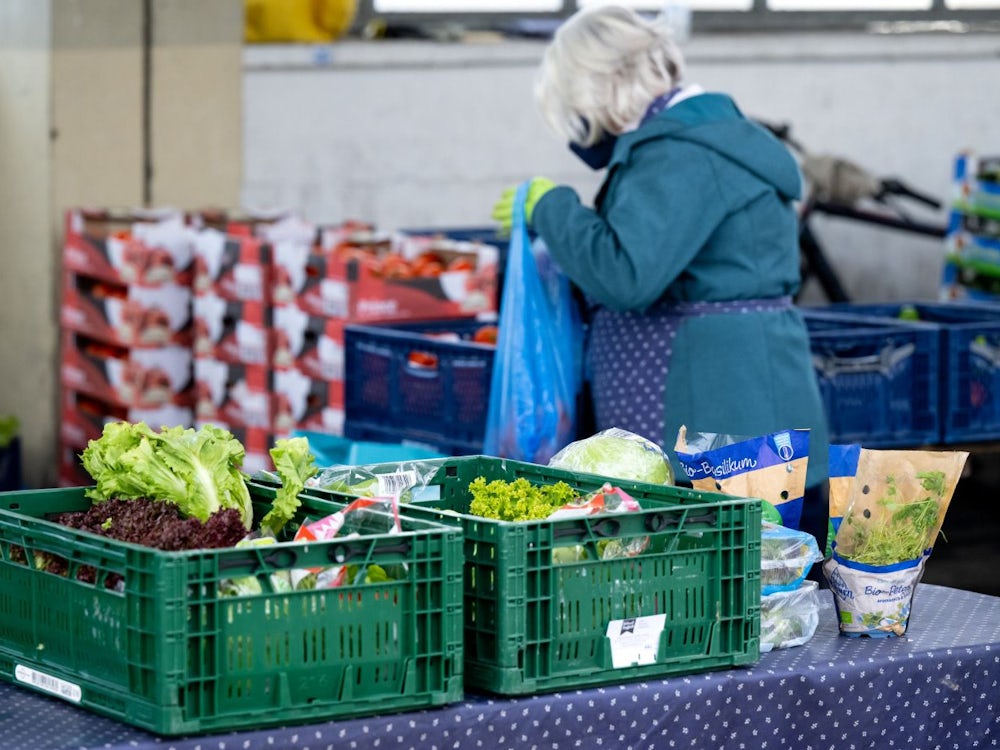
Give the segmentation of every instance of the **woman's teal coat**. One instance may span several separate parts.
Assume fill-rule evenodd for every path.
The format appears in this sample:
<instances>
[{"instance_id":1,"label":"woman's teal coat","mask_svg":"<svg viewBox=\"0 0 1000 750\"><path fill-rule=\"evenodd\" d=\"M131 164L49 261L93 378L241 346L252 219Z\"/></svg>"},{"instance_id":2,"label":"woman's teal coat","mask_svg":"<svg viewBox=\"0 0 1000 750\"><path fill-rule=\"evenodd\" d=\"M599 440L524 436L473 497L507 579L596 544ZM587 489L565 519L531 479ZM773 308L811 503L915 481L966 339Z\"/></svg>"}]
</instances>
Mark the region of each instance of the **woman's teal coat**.
<instances>
[{"instance_id":1,"label":"woman's teal coat","mask_svg":"<svg viewBox=\"0 0 1000 750\"><path fill-rule=\"evenodd\" d=\"M617 139L605 181L596 199L596 211L582 205L574 190L563 185L544 194L534 208L531 223L563 270L594 303L618 312L644 310L658 302L730 301L794 296L800 284L797 218L792 202L801 195L801 179L797 164L785 147L766 130L744 118L729 96L704 93L681 101ZM666 433L659 442L672 450L681 424L690 431L755 436L792 428L810 428L809 486L815 485L827 477L827 430L805 326L797 309L779 311L718 314L686 318L676 334L666 385ZM592 337L587 346L600 347L608 344Z\"/></svg>"}]
</instances>

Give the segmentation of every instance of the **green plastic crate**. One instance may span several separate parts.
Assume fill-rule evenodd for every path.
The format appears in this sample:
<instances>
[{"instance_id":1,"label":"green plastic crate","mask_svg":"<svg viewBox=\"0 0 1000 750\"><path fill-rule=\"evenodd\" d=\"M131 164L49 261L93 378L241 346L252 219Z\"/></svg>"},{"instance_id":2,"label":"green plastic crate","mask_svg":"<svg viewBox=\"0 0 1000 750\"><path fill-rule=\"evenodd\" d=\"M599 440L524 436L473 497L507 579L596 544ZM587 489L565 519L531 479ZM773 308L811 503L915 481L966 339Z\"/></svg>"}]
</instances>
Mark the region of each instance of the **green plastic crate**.
<instances>
[{"instance_id":1,"label":"green plastic crate","mask_svg":"<svg viewBox=\"0 0 1000 750\"><path fill-rule=\"evenodd\" d=\"M426 462L438 466L431 488L436 497L414 500L406 512L458 524L464 532L465 573L464 578L465 686L501 694L528 694L753 664L759 657L760 555L761 510L759 500L616 480L509 460L472 456ZM488 481L523 477L537 486L563 481L586 493L609 481L630 493L644 509L640 512L568 520L507 523L469 515L469 484L480 475ZM609 621L666 614L654 661L615 667L608 632ZM597 560L596 545L604 540L649 537L649 547L638 557ZM568 564L552 564L553 548L579 544L590 550L590 559ZM391 465L366 467L377 472L390 471ZM306 492L323 497L318 489Z\"/></svg>"},{"instance_id":2,"label":"green plastic crate","mask_svg":"<svg viewBox=\"0 0 1000 750\"><path fill-rule=\"evenodd\" d=\"M0 493L0 675L11 682L53 694L94 711L160 734L171 735L284 725L442 705L462 699L461 590L462 538L459 530L420 519L402 518L402 534L375 533L327 542L184 552L163 552L73 530L42 519L46 514L88 508L83 488ZM267 576L277 570L349 563L406 564L406 579L318 590L274 593ZM20 550L50 552L71 561L71 575L66 578L25 565ZM74 569L82 564L125 576L122 592L95 585L75 580ZM226 578L257 575L266 592L256 596L219 597L218 586ZM331 506L315 507L304 498L302 512L286 531L290 537L304 517L317 518L329 512ZM257 511L263 513L274 490L250 484Z\"/></svg>"}]
</instances>

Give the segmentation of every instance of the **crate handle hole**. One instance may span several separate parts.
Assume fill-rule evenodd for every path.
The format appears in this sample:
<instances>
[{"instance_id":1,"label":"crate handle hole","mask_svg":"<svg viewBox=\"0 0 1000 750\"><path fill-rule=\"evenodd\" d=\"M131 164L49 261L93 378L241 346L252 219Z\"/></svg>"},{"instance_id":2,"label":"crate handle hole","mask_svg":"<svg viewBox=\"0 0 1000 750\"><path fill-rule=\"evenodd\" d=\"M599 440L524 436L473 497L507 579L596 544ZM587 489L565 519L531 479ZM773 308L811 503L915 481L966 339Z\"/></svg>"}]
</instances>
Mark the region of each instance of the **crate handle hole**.
<instances>
[{"instance_id":1,"label":"crate handle hole","mask_svg":"<svg viewBox=\"0 0 1000 750\"><path fill-rule=\"evenodd\" d=\"M646 520L646 526L648 531L657 532L665 528L667 524L667 521L663 514L655 513L648 516Z\"/></svg>"}]
</instances>

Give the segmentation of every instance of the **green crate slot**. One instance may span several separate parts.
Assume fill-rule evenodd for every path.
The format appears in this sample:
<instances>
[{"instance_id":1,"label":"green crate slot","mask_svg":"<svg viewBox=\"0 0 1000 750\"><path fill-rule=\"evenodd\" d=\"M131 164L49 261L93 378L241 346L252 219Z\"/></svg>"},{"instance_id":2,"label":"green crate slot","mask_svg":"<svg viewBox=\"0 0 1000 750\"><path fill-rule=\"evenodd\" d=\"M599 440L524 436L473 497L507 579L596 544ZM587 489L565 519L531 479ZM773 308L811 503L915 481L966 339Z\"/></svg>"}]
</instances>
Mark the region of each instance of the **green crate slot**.
<instances>
[{"instance_id":1,"label":"green crate slot","mask_svg":"<svg viewBox=\"0 0 1000 750\"><path fill-rule=\"evenodd\" d=\"M95 711L163 735L190 734L395 712L446 704L462 698L461 566L462 534L457 528L404 516L401 534L374 533L350 539L241 549L164 552L102 538L45 521L46 514L88 507L83 488L0 493L0 676L19 685L56 693ZM353 564L406 565L405 579L276 594L269 585L269 574L288 568L326 566L345 560ZM231 577L256 575L265 592L254 596L219 597L219 583ZM27 565L21 551L53 553L69 560L69 576L61 576ZM316 518L331 511L329 503L319 507L305 498L296 522L289 525L288 538L306 517ZM250 484L259 519L274 490ZM84 565L98 569L96 585L77 580L74 573ZM121 592L104 587L109 573L125 576ZM26 669L36 673L35 683L26 682Z\"/></svg>"},{"instance_id":2,"label":"green crate slot","mask_svg":"<svg viewBox=\"0 0 1000 750\"><path fill-rule=\"evenodd\" d=\"M680 488L614 480L509 460L472 456L428 461L438 467L432 482L440 497L407 505L407 513L458 525L464 532L464 628L465 682L468 687L503 694L526 694L726 668L753 663L759 658L760 501ZM593 491L609 480L639 500L642 511L615 516L610 532L602 528L609 516L570 520L505 523L469 515L469 484L479 476L491 480L524 478L538 486L563 481L583 492ZM666 617L655 663L613 668L607 628L609 621L664 613ZM639 556L597 560L596 544L607 539L649 539L645 551ZM579 543L591 551L591 559L565 564L552 564L553 548ZM390 472L392 464L367 467L376 472ZM336 498L337 494L307 490L312 496Z\"/></svg>"}]
</instances>

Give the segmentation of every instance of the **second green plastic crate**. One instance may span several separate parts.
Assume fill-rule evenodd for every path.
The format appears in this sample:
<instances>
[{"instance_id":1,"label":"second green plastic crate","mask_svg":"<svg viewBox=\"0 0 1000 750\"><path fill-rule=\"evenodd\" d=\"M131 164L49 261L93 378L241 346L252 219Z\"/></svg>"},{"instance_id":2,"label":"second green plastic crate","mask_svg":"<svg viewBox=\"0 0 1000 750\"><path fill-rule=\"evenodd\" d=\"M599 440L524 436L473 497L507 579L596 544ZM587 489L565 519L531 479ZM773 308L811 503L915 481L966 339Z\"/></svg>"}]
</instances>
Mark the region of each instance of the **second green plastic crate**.
<instances>
[{"instance_id":1,"label":"second green plastic crate","mask_svg":"<svg viewBox=\"0 0 1000 750\"><path fill-rule=\"evenodd\" d=\"M760 550L761 517L759 500L616 480L503 459L472 455L429 462L439 465L428 492L405 509L461 526L464 534L464 647L466 687L502 694L528 694L753 664L759 657ZM489 520L469 514L469 483L481 476L488 481L523 477L537 486L563 481L584 493L598 489L606 480L624 489L640 502L642 511L577 519L512 523ZM629 628L637 618L661 618L651 661L616 665L615 648L622 640L608 628ZM638 556L600 559L597 552L606 542L646 538L649 546ZM553 549L578 546L587 550L587 559L554 565ZM371 470L390 471L388 464Z\"/></svg>"}]
</instances>

